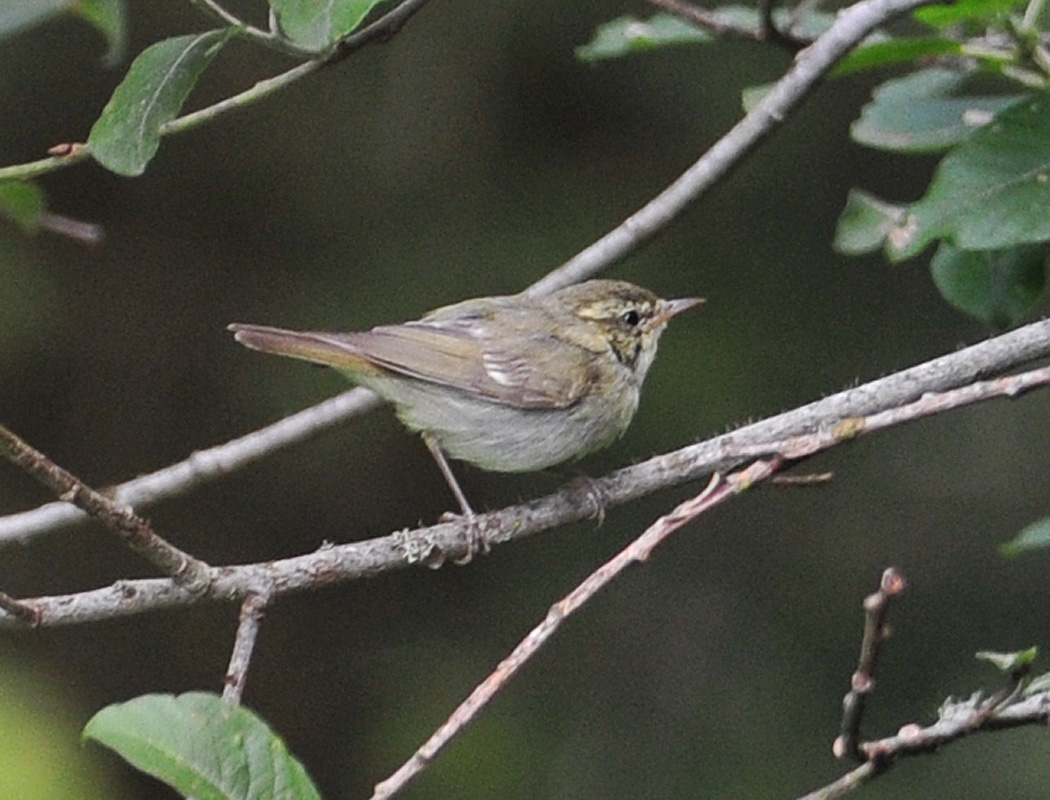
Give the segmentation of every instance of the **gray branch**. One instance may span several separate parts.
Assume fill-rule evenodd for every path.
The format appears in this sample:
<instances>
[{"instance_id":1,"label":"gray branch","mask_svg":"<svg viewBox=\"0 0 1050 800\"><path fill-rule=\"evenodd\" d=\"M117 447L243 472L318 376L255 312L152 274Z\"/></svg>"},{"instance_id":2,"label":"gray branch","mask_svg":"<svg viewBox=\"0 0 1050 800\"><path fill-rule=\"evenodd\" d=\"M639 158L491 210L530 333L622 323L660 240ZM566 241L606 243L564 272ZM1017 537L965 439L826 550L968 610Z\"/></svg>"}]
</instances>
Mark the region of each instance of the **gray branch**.
<instances>
[{"instance_id":1,"label":"gray branch","mask_svg":"<svg viewBox=\"0 0 1050 800\"><path fill-rule=\"evenodd\" d=\"M1050 355L1050 321L1041 321L998 337L682 449L664 454L584 484L571 484L554 494L477 517L477 522L492 544L510 541L586 517L665 488L701 479L714 471L724 471L769 451L770 443L835 426L844 420L891 409L930 393L967 385L983 376L995 374L1035 358ZM470 525L458 522L399 532L372 540L323 547L316 552L274 562L210 568L207 587L201 594L180 587L170 579L125 580L100 589L70 595L21 600L19 604L37 614L32 624L43 626L70 625L186 605L203 600L240 601L266 585L276 595L371 576L385 571L423 564L431 566L445 556L454 557L465 554ZM0 608L0 628L28 627L25 618Z\"/></svg>"}]
</instances>

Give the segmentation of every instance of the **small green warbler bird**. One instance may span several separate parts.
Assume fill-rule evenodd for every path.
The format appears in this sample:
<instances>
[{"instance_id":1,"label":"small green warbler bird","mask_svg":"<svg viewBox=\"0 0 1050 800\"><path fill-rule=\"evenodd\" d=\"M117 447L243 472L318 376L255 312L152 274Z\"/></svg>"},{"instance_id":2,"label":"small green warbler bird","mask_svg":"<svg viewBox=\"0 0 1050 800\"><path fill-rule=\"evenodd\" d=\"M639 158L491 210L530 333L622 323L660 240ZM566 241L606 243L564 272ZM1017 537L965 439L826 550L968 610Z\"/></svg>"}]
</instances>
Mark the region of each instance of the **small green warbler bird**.
<instances>
[{"instance_id":1,"label":"small green warbler bird","mask_svg":"<svg viewBox=\"0 0 1050 800\"><path fill-rule=\"evenodd\" d=\"M664 301L649 291L622 281L591 280L538 297L519 295L477 298L437 309L419 320L349 333L299 332L245 324L228 325L238 342L250 348L334 367L355 383L367 387L394 405L397 416L409 429L421 433L467 518L475 516L446 461L446 455L491 471L521 472L538 470L579 457L610 444L624 433L637 409L641 386L656 354L659 337L671 317L702 302L699 297Z\"/></svg>"}]
</instances>

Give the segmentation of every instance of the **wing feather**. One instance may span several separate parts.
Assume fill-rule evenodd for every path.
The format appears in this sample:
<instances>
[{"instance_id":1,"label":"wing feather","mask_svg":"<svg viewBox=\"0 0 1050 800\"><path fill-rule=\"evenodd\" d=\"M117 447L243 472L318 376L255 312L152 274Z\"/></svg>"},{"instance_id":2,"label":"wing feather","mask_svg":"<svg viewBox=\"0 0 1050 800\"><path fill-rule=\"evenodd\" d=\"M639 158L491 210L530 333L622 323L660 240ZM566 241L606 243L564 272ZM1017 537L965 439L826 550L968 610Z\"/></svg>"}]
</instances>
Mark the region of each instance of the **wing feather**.
<instances>
[{"instance_id":1,"label":"wing feather","mask_svg":"<svg viewBox=\"0 0 1050 800\"><path fill-rule=\"evenodd\" d=\"M375 365L399 374L444 386L500 403L523 408L562 408L574 404L584 393L590 377L585 353L567 343L547 338L542 347L536 347L535 336L521 335L494 337L486 334L486 325L470 319L424 321L381 327L365 332L323 335L328 339L346 348Z\"/></svg>"}]
</instances>

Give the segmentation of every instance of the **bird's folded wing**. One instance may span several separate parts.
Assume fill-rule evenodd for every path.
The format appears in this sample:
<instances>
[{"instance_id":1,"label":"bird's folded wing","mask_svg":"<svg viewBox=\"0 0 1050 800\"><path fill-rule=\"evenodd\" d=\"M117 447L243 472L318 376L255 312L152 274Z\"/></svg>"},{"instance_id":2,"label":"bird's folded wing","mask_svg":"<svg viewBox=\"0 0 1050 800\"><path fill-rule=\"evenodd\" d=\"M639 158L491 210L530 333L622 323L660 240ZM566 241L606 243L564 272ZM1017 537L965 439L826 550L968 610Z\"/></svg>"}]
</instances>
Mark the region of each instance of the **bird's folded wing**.
<instances>
[{"instance_id":1,"label":"bird's folded wing","mask_svg":"<svg viewBox=\"0 0 1050 800\"><path fill-rule=\"evenodd\" d=\"M484 329L453 323L420 321L401 325L381 326L366 332L313 334L379 367L410 377L444 386L494 402L524 408L563 408L579 401L591 379L586 354L565 343L545 341L541 348L524 336L500 337L487 336Z\"/></svg>"}]
</instances>

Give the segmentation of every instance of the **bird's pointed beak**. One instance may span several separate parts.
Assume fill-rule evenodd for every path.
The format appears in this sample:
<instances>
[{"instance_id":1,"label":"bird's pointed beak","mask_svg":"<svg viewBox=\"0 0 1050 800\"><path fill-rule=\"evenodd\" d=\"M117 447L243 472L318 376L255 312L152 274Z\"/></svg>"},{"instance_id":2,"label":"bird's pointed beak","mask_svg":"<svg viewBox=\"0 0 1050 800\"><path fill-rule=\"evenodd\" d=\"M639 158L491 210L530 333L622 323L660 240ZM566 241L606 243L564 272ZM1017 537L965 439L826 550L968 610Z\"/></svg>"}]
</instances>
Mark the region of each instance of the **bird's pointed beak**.
<instances>
[{"instance_id":1,"label":"bird's pointed beak","mask_svg":"<svg viewBox=\"0 0 1050 800\"><path fill-rule=\"evenodd\" d=\"M682 312L701 304L705 302L704 298L693 297L668 300L662 300L653 319L654 326L657 327L664 325L673 317Z\"/></svg>"}]
</instances>

